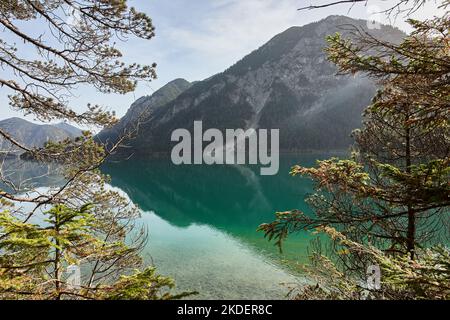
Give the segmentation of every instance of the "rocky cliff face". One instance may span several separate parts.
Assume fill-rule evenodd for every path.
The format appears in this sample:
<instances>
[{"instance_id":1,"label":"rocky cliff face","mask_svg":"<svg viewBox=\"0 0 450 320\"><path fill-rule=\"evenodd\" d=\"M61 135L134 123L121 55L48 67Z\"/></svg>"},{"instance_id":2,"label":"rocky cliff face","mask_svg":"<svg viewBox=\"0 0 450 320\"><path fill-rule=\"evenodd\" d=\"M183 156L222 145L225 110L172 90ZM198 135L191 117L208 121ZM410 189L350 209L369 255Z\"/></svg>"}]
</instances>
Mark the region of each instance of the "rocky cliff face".
<instances>
[{"instance_id":1,"label":"rocky cliff face","mask_svg":"<svg viewBox=\"0 0 450 320\"><path fill-rule=\"evenodd\" d=\"M353 25L365 28L368 22L341 16L331 16L323 20L301 27L293 27L278 35L225 71L203 81L197 82L174 99L163 106L154 110L140 129L139 136L128 144L132 147L126 152L132 152L137 156L143 156L156 152L170 151L173 145L170 141L171 132L178 128L186 128L192 131L194 120L202 120L204 131L208 128L280 128L280 149L286 151L315 149L322 150L347 148L351 143L350 132L361 125L361 112L369 103L376 90L375 86L369 79L362 77L336 76L336 68L327 60L323 50L326 45L325 37L338 31L344 34L349 34L342 27L346 25ZM370 30L371 34L382 39L398 42L405 36L400 30L383 25L381 29Z\"/></svg>"},{"instance_id":2,"label":"rocky cliff face","mask_svg":"<svg viewBox=\"0 0 450 320\"><path fill-rule=\"evenodd\" d=\"M99 141L112 143L128 130L133 130L139 121L147 121L153 114L159 108L178 97L183 92L191 86L191 83L183 79L177 79L170 82L158 90L150 96L145 96L140 98L133 103L126 113L117 124L110 128L102 130L96 137Z\"/></svg>"}]
</instances>

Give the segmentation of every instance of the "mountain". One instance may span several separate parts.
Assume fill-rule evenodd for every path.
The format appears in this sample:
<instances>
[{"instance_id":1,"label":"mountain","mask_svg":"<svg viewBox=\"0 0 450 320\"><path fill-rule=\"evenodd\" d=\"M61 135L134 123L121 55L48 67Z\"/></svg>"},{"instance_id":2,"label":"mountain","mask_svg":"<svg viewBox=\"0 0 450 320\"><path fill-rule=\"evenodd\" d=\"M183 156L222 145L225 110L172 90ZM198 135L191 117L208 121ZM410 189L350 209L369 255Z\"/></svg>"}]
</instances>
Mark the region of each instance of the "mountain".
<instances>
[{"instance_id":1,"label":"mountain","mask_svg":"<svg viewBox=\"0 0 450 320\"><path fill-rule=\"evenodd\" d=\"M60 141L69 138L74 138L81 134L81 130L66 123L62 123L54 125L46 124L41 125L32 123L21 118L13 117L0 121L0 128L14 138L14 139L28 147L41 147L48 141ZM10 142L1 137L0 138L0 150L6 150L17 153L23 152L16 147L12 147Z\"/></svg>"},{"instance_id":2,"label":"mountain","mask_svg":"<svg viewBox=\"0 0 450 320\"><path fill-rule=\"evenodd\" d=\"M53 125L51 125L55 127L63 130L71 135L71 137L77 137L82 135L82 130L69 124L66 122L62 122L58 123Z\"/></svg>"},{"instance_id":3,"label":"mountain","mask_svg":"<svg viewBox=\"0 0 450 320\"><path fill-rule=\"evenodd\" d=\"M326 46L326 36L340 31L344 36L350 36L348 25L361 27L377 38L398 43L406 35L399 30L389 26L383 26L379 29L367 30L367 20L356 20L342 16L331 16L323 20L300 27L293 27L274 37L269 42L245 57L230 68L203 81L196 82L173 100L153 110L146 121L140 126L138 137L128 142L129 147L120 152L140 156L145 156L159 152L169 152L175 143L170 141L172 131L179 128L186 128L192 132L194 120L203 120L203 130L210 128L226 129L249 128L280 128L280 150L285 151L346 149L352 142L350 135L352 130L361 126L361 114L375 93L376 87L371 80L361 76L337 76L335 66L328 61L323 50Z\"/></svg>"},{"instance_id":4,"label":"mountain","mask_svg":"<svg viewBox=\"0 0 450 320\"><path fill-rule=\"evenodd\" d=\"M145 119L152 115L156 110L178 97L183 92L188 89L192 84L184 79L175 79L159 89L150 96L145 96L140 98L133 103L126 113L117 124L110 128L107 128L101 131L96 137L99 141L104 142L108 141L113 142L128 129L131 130L135 127L139 119Z\"/></svg>"}]
</instances>

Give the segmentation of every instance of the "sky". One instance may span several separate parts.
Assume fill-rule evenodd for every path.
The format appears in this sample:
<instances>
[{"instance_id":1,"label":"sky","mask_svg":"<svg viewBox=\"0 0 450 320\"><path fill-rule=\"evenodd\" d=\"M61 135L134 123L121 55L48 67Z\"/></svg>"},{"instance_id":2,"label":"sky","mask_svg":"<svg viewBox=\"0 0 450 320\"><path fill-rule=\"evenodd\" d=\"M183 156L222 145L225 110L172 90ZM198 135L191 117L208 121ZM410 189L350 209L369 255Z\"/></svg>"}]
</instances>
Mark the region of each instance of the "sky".
<instances>
[{"instance_id":1,"label":"sky","mask_svg":"<svg viewBox=\"0 0 450 320\"><path fill-rule=\"evenodd\" d=\"M129 0L129 5L147 14L151 17L156 28L156 36L149 41L140 39L130 39L117 45L123 51L125 62L136 62L149 65L156 61L158 79L148 83L140 83L136 91L125 95L112 94L106 95L87 87L80 87L70 99L76 111L82 111L88 102L108 106L108 110L114 110L119 117L125 113L133 101L144 95L150 95L169 81L178 78L183 78L189 81L202 80L223 71L248 54L261 46L277 34L293 26L301 26L325 18L330 15L345 15L355 18L376 20L386 24L391 24L407 32L411 30L401 17L390 21L383 15L377 13L394 1L370 0L367 5L361 3L354 6L342 5L317 10L297 11L298 8L314 4L326 3L326 0L160 0ZM9 108L6 89L0 87L0 120L14 116L23 116L22 114ZM431 1L415 14L415 18L427 18L439 13L435 1ZM26 26L26 31L35 32L43 27L34 22ZM0 29L0 39L14 41ZM0 68L0 75L5 77L5 71ZM27 120L34 121L33 116L27 116Z\"/></svg>"}]
</instances>

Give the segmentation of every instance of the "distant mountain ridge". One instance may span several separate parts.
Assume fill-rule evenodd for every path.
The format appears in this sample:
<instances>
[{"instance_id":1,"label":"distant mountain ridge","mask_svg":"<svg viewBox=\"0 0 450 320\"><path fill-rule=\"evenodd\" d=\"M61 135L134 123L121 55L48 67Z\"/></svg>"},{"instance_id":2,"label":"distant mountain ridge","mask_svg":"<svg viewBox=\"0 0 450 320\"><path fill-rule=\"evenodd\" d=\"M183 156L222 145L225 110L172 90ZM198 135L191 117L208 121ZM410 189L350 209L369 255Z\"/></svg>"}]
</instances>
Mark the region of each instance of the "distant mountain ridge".
<instances>
[{"instance_id":1,"label":"distant mountain ridge","mask_svg":"<svg viewBox=\"0 0 450 320\"><path fill-rule=\"evenodd\" d=\"M63 130L68 133L73 137L77 137L82 135L82 130L69 124L66 122L61 122L56 124L50 125Z\"/></svg>"},{"instance_id":2,"label":"distant mountain ridge","mask_svg":"<svg viewBox=\"0 0 450 320\"><path fill-rule=\"evenodd\" d=\"M323 50L326 45L325 36L339 31L347 37L350 31L339 28L344 25L353 25L364 29L376 37L398 43L406 35L398 29L388 26L383 26L379 29L367 30L367 21L353 19L343 16L331 16L323 20L300 27L293 27L277 35L264 45L251 53L223 72L189 86L176 97L163 105L152 109L144 123L140 126L138 136L127 143L129 147L120 152L144 157L154 153L170 151L174 144L170 140L171 133L177 128L185 128L192 131L194 120L203 120L203 129L212 128L224 129L229 128L280 128L280 149L284 151L345 149L352 143L350 132L361 125L361 114L375 93L376 87L372 81L361 76L336 76L336 67L328 61ZM102 138L107 139L108 135L103 133Z\"/></svg>"},{"instance_id":3,"label":"distant mountain ridge","mask_svg":"<svg viewBox=\"0 0 450 320\"><path fill-rule=\"evenodd\" d=\"M38 148L43 146L48 141L60 141L69 138L74 138L82 134L81 130L73 126L63 122L58 124L36 124L21 118L13 117L0 121L0 128L3 130L16 140L21 143L30 148ZM3 151L10 151L14 153L19 153L24 152L17 147L11 145L11 143L2 137L0 137L0 149Z\"/></svg>"}]
</instances>

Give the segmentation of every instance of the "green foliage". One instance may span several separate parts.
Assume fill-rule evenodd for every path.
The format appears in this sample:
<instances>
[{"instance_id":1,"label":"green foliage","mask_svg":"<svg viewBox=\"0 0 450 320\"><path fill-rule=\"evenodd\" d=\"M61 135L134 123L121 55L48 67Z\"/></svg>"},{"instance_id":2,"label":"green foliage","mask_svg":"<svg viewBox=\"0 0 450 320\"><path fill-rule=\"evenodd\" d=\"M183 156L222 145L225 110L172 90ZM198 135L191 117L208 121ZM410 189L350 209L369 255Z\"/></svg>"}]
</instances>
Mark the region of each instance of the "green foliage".
<instances>
[{"instance_id":1,"label":"green foliage","mask_svg":"<svg viewBox=\"0 0 450 320\"><path fill-rule=\"evenodd\" d=\"M78 3L53 0L45 1L12 1L2 2L0 9L3 32L7 32L14 40L10 43L0 40L0 47L3 53L1 65L17 75L17 79L0 79L0 84L10 90L10 105L14 108L34 115L41 120L64 119L83 124L104 126L114 122L114 114L99 105L88 104L85 112L77 113L68 104L66 92L70 92L81 84L87 84L104 93L115 93L124 94L135 90L138 80L150 80L156 77L154 69L156 65L144 66L134 63L126 64L121 60L122 54L115 44L117 38L122 40L132 36L148 40L154 36L154 27L150 18L145 14L127 6L127 1L106 0L99 3L94 0L84 0ZM36 21L47 28L39 35L28 34L23 25L30 21ZM31 54L26 59L21 55L15 41L26 43ZM78 27L73 27L74 22Z\"/></svg>"},{"instance_id":2,"label":"green foliage","mask_svg":"<svg viewBox=\"0 0 450 320\"><path fill-rule=\"evenodd\" d=\"M314 181L316 192L306 200L316 215L309 216L297 210L278 213L274 222L261 225L259 229L280 247L289 234L303 230L324 230L332 236L329 258L315 254L319 261L313 269L322 279L328 278L326 286L308 286L298 297L358 299L362 297L358 281L364 278L367 264L374 261L382 267L384 289L371 294L373 298L399 299L448 299L448 256L448 224L450 213L449 129L450 95L448 80L450 65L448 42L449 20L448 13L427 21L408 20L415 30L399 44L386 42L357 27L353 29L353 40L337 34L328 37L327 57L337 65L340 73L351 74L362 72L376 79L382 87L363 114L363 128L354 132L355 144L350 160L333 159L318 162L315 168L294 167L290 174L310 177Z\"/></svg>"},{"instance_id":3,"label":"green foliage","mask_svg":"<svg viewBox=\"0 0 450 320\"><path fill-rule=\"evenodd\" d=\"M135 220L140 214L124 195L107 188L108 177L102 175L98 168L118 147L125 137L118 137L112 146L102 146L95 142L91 133L86 131L79 137L40 144L27 145L22 139L15 139L11 132L0 129L3 153L8 155L11 147L21 155L21 159L37 161L47 164L51 174L65 178L58 186L50 186L43 192L37 189L32 180L24 187L21 181L17 184L2 173L0 180L9 190L0 189L0 298L13 299L103 299L110 297L134 297L144 299L159 299L159 289L166 291L160 297L173 298L169 290L174 286L170 279L157 275L153 269L146 269L139 254L147 239L146 229L137 226ZM77 2L52 0L40 1L1 1L0 6L0 23L8 41L0 40L0 66L10 71L4 74L10 78L0 78L0 86L8 91L11 107L42 121L63 120L90 127L105 127L116 123L115 115L102 106L89 103L83 112L76 112L67 98L81 85L88 85L100 92L124 94L133 91L140 80L148 81L155 78L155 64L146 67L135 63L127 64L121 61L122 53L117 49L116 42L132 36L147 40L155 36L151 18L129 6L127 0L85 0ZM80 270L79 284L73 286L66 275L69 269ZM30 22L44 26L40 34L29 33L30 28L24 27ZM139 292L139 285L146 291L150 284L158 289L133 296L130 292ZM25 49L29 53L26 58L22 53Z\"/></svg>"},{"instance_id":4,"label":"green foliage","mask_svg":"<svg viewBox=\"0 0 450 320\"><path fill-rule=\"evenodd\" d=\"M411 260L409 256L387 254L372 246L364 245L351 241L333 228L326 227L319 229L332 238L339 246L339 255L357 254L366 256L366 261L372 265L380 266L381 275L380 280L380 288L376 290L367 286L365 273L362 277L359 273L350 271L325 255L315 252L311 257L311 263L303 268L311 277L313 284L300 288L293 291L295 299L307 300L326 299L340 300L379 299L413 299L417 300L426 299L450 299L450 251L442 246L437 246L417 251L417 259Z\"/></svg>"},{"instance_id":5,"label":"green foliage","mask_svg":"<svg viewBox=\"0 0 450 320\"><path fill-rule=\"evenodd\" d=\"M117 269L121 271L116 275L112 272L118 267L112 263L105 271L98 271L97 266L102 262L120 259L124 257L131 259L139 258L131 253L135 251L122 242L115 241L111 242L104 240L98 230L102 227L103 221L93 214L94 205L86 205L74 210L62 205L58 205L46 212L39 224L25 223L14 217L10 212L5 211L0 214L0 249L3 253L0 257L0 297L10 299L19 298L52 299L172 299L186 296L192 293L183 293L179 295L172 295L169 290L174 288L174 283L172 279L158 275L154 268L147 268L142 271L129 269ZM69 266L78 266L86 276L79 279L80 283L76 286L71 285L64 276ZM93 276L102 279L102 281L93 281ZM126 277L122 272L131 274Z\"/></svg>"},{"instance_id":6,"label":"green foliage","mask_svg":"<svg viewBox=\"0 0 450 320\"><path fill-rule=\"evenodd\" d=\"M195 292L189 292L173 295L168 292L161 292L161 290L166 288L170 289L174 288L174 281L170 278L157 275L155 268L147 268L141 272L137 271L133 274L129 276L122 275L118 281L113 286L111 292L108 292L105 298L109 300L139 300L158 299L162 300L175 299L179 299L197 293Z\"/></svg>"}]
</instances>

